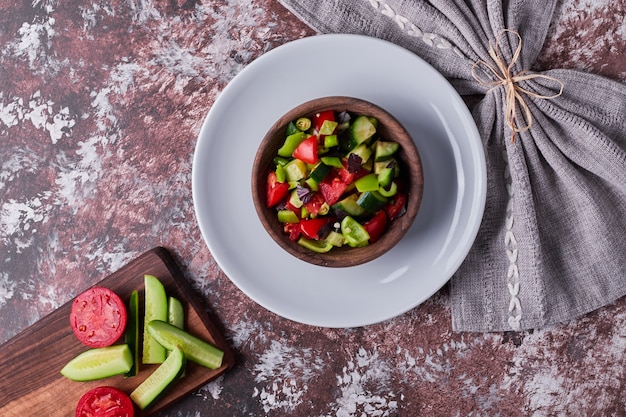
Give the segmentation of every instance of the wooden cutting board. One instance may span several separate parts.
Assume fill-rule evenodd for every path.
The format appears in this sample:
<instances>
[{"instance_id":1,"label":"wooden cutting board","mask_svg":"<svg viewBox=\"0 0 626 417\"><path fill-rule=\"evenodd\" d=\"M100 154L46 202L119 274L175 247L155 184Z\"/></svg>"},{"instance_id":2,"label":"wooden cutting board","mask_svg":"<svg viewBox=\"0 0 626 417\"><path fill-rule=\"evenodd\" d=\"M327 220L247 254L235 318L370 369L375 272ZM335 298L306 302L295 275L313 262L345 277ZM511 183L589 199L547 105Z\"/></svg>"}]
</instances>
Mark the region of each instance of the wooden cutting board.
<instances>
[{"instance_id":1,"label":"wooden cutting board","mask_svg":"<svg viewBox=\"0 0 626 417\"><path fill-rule=\"evenodd\" d=\"M75 338L69 323L71 301L28 328L0 347L0 416L7 417L45 416L52 417L69 417L75 415L75 407L80 397L91 388L107 385L116 387L130 394L158 365L140 365L140 373L131 379L118 376L92 382L77 382L67 379L60 374L61 368L70 360L80 353L88 349ZM225 352L223 364L219 369L213 370L188 362L185 376L171 386L161 398L146 410L136 409L136 416L147 416L165 408L189 393L196 390L234 366L234 354L216 326L211 320L189 284L180 271L169 253L163 248L156 248L145 253L96 285L112 289L127 303L132 290L139 289L140 311L143 311L144 274L154 275L162 282L168 294L178 298L185 307L186 318L185 325L187 331L213 344Z\"/></svg>"}]
</instances>

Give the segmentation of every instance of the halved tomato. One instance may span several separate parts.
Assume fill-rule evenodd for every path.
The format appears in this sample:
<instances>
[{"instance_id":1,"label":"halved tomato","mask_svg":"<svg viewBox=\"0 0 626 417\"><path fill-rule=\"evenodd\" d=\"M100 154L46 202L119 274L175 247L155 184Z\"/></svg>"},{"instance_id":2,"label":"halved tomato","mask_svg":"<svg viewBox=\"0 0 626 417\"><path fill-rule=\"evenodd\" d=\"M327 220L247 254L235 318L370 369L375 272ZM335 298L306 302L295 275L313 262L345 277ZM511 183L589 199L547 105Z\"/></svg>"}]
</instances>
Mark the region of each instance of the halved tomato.
<instances>
[{"instance_id":1,"label":"halved tomato","mask_svg":"<svg viewBox=\"0 0 626 417\"><path fill-rule=\"evenodd\" d=\"M116 388L108 386L97 387L87 392L80 398L76 408L76 417L134 417L134 410L132 402L129 396L122 391Z\"/></svg>"},{"instance_id":2,"label":"halved tomato","mask_svg":"<svg viewBox=\"0 0 626 417\"><path fill-rule=\"evenodd\" d=\"M123 335L127 321L127 311L124 303L116 293L106 287L93 287L77 296L72 305L70 316L70 322L72 330L81 343L89 347L94 348L109 346L113 344Z\"/></svg>"}]
</instances>

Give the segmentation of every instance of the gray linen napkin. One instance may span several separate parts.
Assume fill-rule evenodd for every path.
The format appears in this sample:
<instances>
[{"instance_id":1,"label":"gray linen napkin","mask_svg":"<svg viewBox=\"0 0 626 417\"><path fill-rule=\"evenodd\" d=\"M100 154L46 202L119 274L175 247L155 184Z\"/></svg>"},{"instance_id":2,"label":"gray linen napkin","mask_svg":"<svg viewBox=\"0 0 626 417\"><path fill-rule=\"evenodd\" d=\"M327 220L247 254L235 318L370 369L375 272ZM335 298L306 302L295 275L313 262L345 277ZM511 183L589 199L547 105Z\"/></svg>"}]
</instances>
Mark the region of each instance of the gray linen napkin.
<instances>
[{"instance_id":1,"label":"gray linen napkin","mask_svg":"<svg viewBox=\"0 0 626 417\"><path fill-rule=\"evenodd\" d=\"M335 1L280 0L282 4L319 33L357 33L385 39L413 51L439 70L463 96L478 98L471 110L482 138L487 159L488 183L486 207L478 237L463 264L452 278L450 285L453 328L457 331L497 331L534 329L571 319L613 302L626 293L626 85L599 76L572 70L556 69L541 73L542 77L519 81L516 85L531 92L521 94L532 117L531 129L517 133L512 141L513 131L506 118L506 87L486 84L497 79L484 64L496 67L496 60L487 52L498 44L502 62L506 65L515 61L510 73L531 70L544 42L557 1L437 0L428 2L412 0L357 0ZM519 44L518 33L523 42L518 60L513 59ZM516 104L518 116L525 116L523 104ZM517 118L517 127L524 126L526 118Z\"/></svg>"}]
</instances>

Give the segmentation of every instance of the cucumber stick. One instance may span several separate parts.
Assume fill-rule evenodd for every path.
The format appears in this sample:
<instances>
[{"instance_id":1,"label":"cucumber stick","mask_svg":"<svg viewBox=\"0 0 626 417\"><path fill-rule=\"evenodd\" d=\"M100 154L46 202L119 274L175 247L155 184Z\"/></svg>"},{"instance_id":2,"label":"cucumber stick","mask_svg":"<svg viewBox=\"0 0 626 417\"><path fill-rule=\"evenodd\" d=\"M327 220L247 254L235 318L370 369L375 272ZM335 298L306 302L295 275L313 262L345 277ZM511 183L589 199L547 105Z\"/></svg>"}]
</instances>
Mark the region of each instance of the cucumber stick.
<instances>
[{"instance_id":1,"label":"cucumber stick","mask_svg":"<svg viewBox=\"0 0 626 417\"><path fill-rule=\"evenodd\" d=\"M125 377L131 377L137 375L139 366L140 354L140 325L138 291L134 289L129 299L128 310L128 317L126 329L125 340L133 355L133 364L130 370L126 373Z\"/></svg>"},{"instance_id":2,"label":"cucumber stick","mask_svg":"<svg viewBox=\"0 0 626 417\"><path fill-rule=\"evenodd\" d=\"M88 350L78 355L64 366L61 370L61 374L71 380L78 381L91 381L129 372L133 364L133 355L128 345L124 344L100 348L96 348Z\"/></svg>"},{"instance_id":3,"label":"cucumber stick","mask_svg":"<svg viewBox=\"0 0 626 417\"><path fill-rule=\"evenodd\" d=\"M212 345L164 321L153 320L146 326L149 334L159 343L169 350L174 350L177 346L182 350L186 358L189 360L211 369L218 369L222 364L224 352Z\"/></svg>"},{"instance_id":4,"label":"cucumber stick","mask_svg":"<svg viewBox=\"0 0 626 417\"><path fill-rule=\"evenodd\" d=\"M181 302L177 298L170 296L168 299L168 322L173 325L181 329L185 328L184 327L184 308Z\"/></svg>"},{"instance_id":5,"label":"cucumber stick","mask_svg":"<svg viewBox=\"0 0 626 417\"><path fill-rule=\"evenodd\" d=\"M163 346L153 339L151 335L147 332L147 325L153 320L167 321L168 317L167 296L163 285L157 278L151 275L144 275L145 293L145 313L143 339L143 347L142 362L145 364L155 364L162 363L165 359L167 355L166 350Z\"/></svg>"},{"instance_id":6,"label":"cucumber stick","mask_svg":"<svg viewBox=\"0 0 626 417\"><path fill-rule=\"evenodd\" d=\"M144 409L154 402L167 388L174 381L175 381L183 368L185 360L184 355L180 349L175 347L168 356L163 363L158 366L155 371L148 376L129 396L139 408Z\"/></svg>"}]
</instances>

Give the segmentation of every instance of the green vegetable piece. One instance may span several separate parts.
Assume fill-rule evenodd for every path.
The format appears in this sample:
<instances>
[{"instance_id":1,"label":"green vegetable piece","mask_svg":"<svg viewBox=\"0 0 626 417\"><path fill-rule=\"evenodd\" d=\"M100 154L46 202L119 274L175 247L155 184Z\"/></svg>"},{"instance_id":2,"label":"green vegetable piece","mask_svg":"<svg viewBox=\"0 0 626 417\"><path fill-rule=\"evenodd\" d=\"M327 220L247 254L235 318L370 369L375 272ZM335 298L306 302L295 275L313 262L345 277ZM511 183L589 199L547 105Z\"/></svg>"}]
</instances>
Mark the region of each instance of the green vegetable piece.
<instances>
[{"instance_id":1,"label":"green vegetable piece","mask_svg":"<svg viewBox=\"0 0 626 417\"><path fill-rule=\"evenodd\" d=\"M126 373L126 377L136 376L139 369L141 345L140 344L140 324L138 294L138 290L133 290L129 299L128 310L128 317L125 337L125 341L132 353L133 357L133 363L130 370Z\"/></svg>"},{"instance_id":2,"label":"green vegetable piece","mask_svg":"<svg viewBox=\"0 0 626 417\"><path fill-rule=\"evenodd\" d=\"M298 159L294 159L284 166L285 175L288 182L296 182L302 179L306 178L308 170L306 163Z\"/></svg>"},{"instance_id":3,"label":"green vegetable piece","mask_svg":"<svg viewBox=\"0 0 626 417\"><path fill-rule=\"evenodd\" d=\"M390 187L387 189L380 187L378 191L383 197L391 197L397 194L398 188L396 182L392 182Z\"/></svg>"},{"instance_id":4,"label":"green vegetable piece","mask_svg":"<svg viewBox=\"0 0 626 417\"><path fill-rule=\"evenodd\" d=\"M355 186L359 192L374 191L379 189L380 185L379 186L378 175L372 173L364 176L355 181Z\"/></svg>"},{"instance_id":5,"label":"green vegetable piece","mask_svg":"<svg viewBox=\"0 0 626 417\"><path fill-rule=\"evenodd\" d=\"M289 203L294 206L294 207L299 208L303 206L303 203L297 193L297 189L293 189L290 195L289 199Z\"/></svg>"},{"instance_id":6,"label":"green vegetable piece","mask_svg":"<svg viewBox=\"0 0 626 417\"><path fill-rule=\"evenodd\" d=\"M327 148L338 146L339 144L338 136L334 134L332 135L328 135L324 137L324 147Z\"/></svg>"},{"instance_id":7,"label":"green vegetable piece","mask_svg":"<svg viewBox=\"0 0 626 417\"><path fill-rule=\"evenodd\" d=\"M298 132L298 130L294 122L292 121L288 123L285 134L286 136L290 136L291 135Z\"/></svg>"},{"instance_id":8,"label":"green vegetable piece","mask_svg":"<svg viewBox=\"0 0 626 417\"><path fill-rule=\"evenodd\" d=\"M363 164L370 160L370 158L373 152L371 148L365 143L364 143L357 146L351 151L348 153L348 157L351 154L355 154L361 158L361 164Z\"/></svg>"},{"instance_id":9,"label":"green vegetable piece","mask_svg":"<svg viewBox=\"0 0 626 417\"><path fill-rule=\"evenodd\" d=\"M322 181L330 172L332 168L331 166L327 165L322 161L321 161L316 165L314 166L309 175L309 177L316 181L318 183Z\"/></svg>"},{"instance_id":10,"label":"green vegetable piece","mask_svg":"<svg viewBox=\"0 0 626 417\"><path fill-rule=\"evenodd\" d=\"M343 168L342 160L338 157L328 156L324 156L320 158L323 163L329 166L337 168Z\"/></svg>"},{"instance_id":11,"label":"green vegetable piece","mask_svg":"<svg viewBox=\"0 0 626 417\"><path fill-rule=\"evenodd\" d=\"M277 214L278 220L279 222L283 223L287 223L294 224L299 222L299 219L296 213L295 213L291 210L285 209L283 210L278 210Z\"/></svg>"},{"instance_id":12,"label":"green vegetable piece","mask_svg":"<svg viewBox=\"0 0 626 417\"><path fill-rule=\"evenodd\" d=\"M344 238L342 234L334 231L330 231L325 240L330 243L335 247L339 247L343 246L344 240Z\"/></svg>"},{"instance_id":13,"label":"green vegetable piece","mask_svg":"<svg viewBox=\"0 0 626 417\"><path fill-rule=\"evenodd\" d=\"M362 193L357 201L357 204L366 210L373 213L383 208L388 201L385 197L384 197L377 191L367 191Z\"/></svg>"},{"instance_id":14,"label":"green vegetable piece","mask_svg":"<svg viewBox=\"0 0 626 417\"><path fill-rule=\"evenodd\" d=\"M173 325L181 329L185 328L184 327L184 319L185 317L183 304L177 298L170 296L168 299L168 322Z\"/></svg>"},{"instance_id":15,"label":"green vegetable piece","mask_svg":"<svg viewBox=\"0 0 626 417\"><path fill-rule=\"evenodd\" d=\"M302 131L306 131L311 128L312 123L310 119L305 117L301 117L296 120L295 125L298 130Z\"/></svg>"},{"instance_id":16,"label":"green vegetable piece","mask_svg":"<svg viewBox=\"0 0 626 417\"><path fill-rule=\"evenodd\" d=\"M385 187L389 186L394 178L394 169L386 167L380 170L377 175L378 177L378 181L381 187Z\"/></svg>"},{"instance_id":17,"label":"green vegetable piece","mask_svg":"<svg viewBox=\"0 0 626 417\"><path fill-rule=\"evenodd\" d=\"M332 208L335 210L340 210L347 214L351 216L356 217L360 216L366 213L365 209L357 204L357 201L359 197L359 194L353 193L344 198L333 205Z\"/></svg>"},{"instance_id":18,"label":"green vegetable piece","mask_svg":"<svg viewBox=\"0 0 626 417\"><path fill-rule=\"evenodd\" d=\"M360 223L350 216L346 216L341 223L341 231L348 245L352 247L360 247L367 246L369 243L370 236L363 226Z\"/></svg>"},{"instance_id":19,"label":"green vegetable piece","mask_svg":"<svg viewBox=\"0 0 626 417\"><path fill-rule=\"evenodd\" d=\"M375 135L376 131L376 126L368 116L361 115L357 117L351 125L350 128L349 149L354 149L358 144L364 143L368 141Z\"/></svg>"},{"instance_id":20,"label":"green vegetable piece","mask_svg":"<svg viewBox=\"0 0 626 417\"><path fill-rule=\"evenodd\" d=\"M90 381L110 377L116 375L128 373L133 365L133 355L128 345L122 344L99 348L90 349L78 355L69 362L61 369L60 373L67 378L74 381Z\"/></svg>"},{"instance_id":21,"label":"green vegetable piece","mask_svg":"<svg viewBox=\"0 0 626 417\"><path fill-rule=\"evenodd\" d=\"M304 237L300 237L297 242L300 245L308 249L317 253L326 253L330 251L333 247L331 243L326 240L317 240L309 239Z\"/></svg>"},{"instance_id":22,"label":"green vegetable piece","mask_svg":"<svg viewBox=\"0 0 626 417\"><path fill-rule=\"evenodd\" d=\"M338 125L338 122L330 120L324 120L321 127L320 128L319 134L322 135L331 135L334 133L335 129Z\"/></svg>"},{"instance_id":23,"label":"green vegetable piece","mask_svg":"<svg viewBox=\"0 0 626 417\"><path fill-rule=\"evenodd\" d=\"M375 149L375 162L383 161L389 159L400 147L399 143L395 142L379 141L376 142Z\"/></svg>"},{"instance_id":24,"label":"green vegetable piece","mask_svg":"<svg viewBox=\"0 0 626 417\"><path fill-rule=\"evenodd\" d=\"M281 148L277 152L279 156L286 157L291 157L293 152L301 142L305 140L307 136L303 131L298 131L286 137L285 141Z\"/></svg>"},{"instance_id":25,"label":"green vegetable piece","mask_svg":"<svg viewBox=\"0 0 626 417\"><path fill-rule=\"evenodd\" d=\"M319 189L319 183L312 178L307 178L305 181L305 182L309 187L312 191L318 191Z\"/></svg>"},{"instance_id":26,"label":"green vegetable piece","mask_svg":"<svg viewBox=\"0 0 626 417\"><path fill-rule=\"evenodd\" d=\"M145 314L144 323L148 323L153 320L159 320L166 321L168 318L168 309L167 296L164 288L161 282L155 277L151 275L144 275L145 293ZM146 364L151 364L162 363L165 359L167 354L165 348L151 337L144 325L143 342L143 349L142 362Z\"/></svg>"},{"instance_id":27,"label":"green vegetable piece","mask_svg":"<svg viewBox=\"0 0 626 417\"><path fill-rule=\"evenodd\" d=\"M378 174L383 170L386 168L392 168L393 170L393 176L397 178L400 173L400 167L396 159L395 158L391 158L391 159L385 161L377 162L374 163L373 171Z\"/></svg>"},{"instance_id":28,"label":"green vegetable piece","mask_svg":"<svg viewBox=\"0 0 626 417\"><path fill-rule=\"evenodd\" d=\"M276 174L276 181L280 183L282 183L286 181L286 173L284 167L281 165L277 165L276 168L275 172Z\"/></svg>"},{"instance_id":29,"label":"green vegetable piece","mask_svg":"<svg viewBox=\"0 0 626 417\"><path fill-rule=\"evenodd\" d=\"M183 352L185 357L189 360L211 369L218 369L222 364L224 352L216 347L207 342L163 321L155 320L148 323L147 328L150 335L167 349L173 350L178 346Z\"/></svg>"},{"instance_id":30,"label":"green vegetable piece","mask_svg":"<svg viewBox=\"0 0 626 417\"><path fill-rule=\"evenodd\" d=\"M129 396L137 406L143 410L153 403L177 378L184 368L185 360L184 354L180 348L173 346L171 353L163 363L140 384Z\"/></svg>"},{"instance_id":31,"label":"green vegetable piece","mask_svg":"<svg viewBox=\"0 0 626 417\"><path fill-rule=\"evenodd\" d=\"M273 162L277 165L283 166L284 167L290 160L290 158L286 157L275 156L273 159Z\"/></svg>"}]
</instances>

